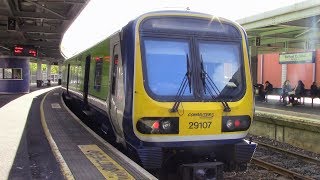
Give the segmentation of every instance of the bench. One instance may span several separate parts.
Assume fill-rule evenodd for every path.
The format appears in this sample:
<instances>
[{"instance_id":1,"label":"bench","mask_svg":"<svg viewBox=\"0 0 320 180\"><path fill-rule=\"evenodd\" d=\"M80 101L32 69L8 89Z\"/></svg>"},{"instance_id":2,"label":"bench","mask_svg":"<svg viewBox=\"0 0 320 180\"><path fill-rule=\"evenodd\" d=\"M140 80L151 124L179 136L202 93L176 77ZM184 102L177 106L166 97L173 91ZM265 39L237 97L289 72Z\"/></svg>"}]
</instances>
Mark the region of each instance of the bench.
<instances>
[{"instance_id":1,"label":"bench","mask_svg":"<svg viewBox=\"0 0 320 180\"><path fill-rule=\"evenodd\" d=\"M320 100L319 96L312 96L311 93L310 89L305 89L305 92L303 96L299 97L294 97L296 98L301 102L299 103L305 105L305 98L311 98L311 105L313 108L313 103L315 98L319 98ZM272 92L267 94L266 97L266 102L268 102L268 95L278 95L280 99L279 98L279 102L283 102L282 92L282 88L274 88ZM289 96L285 97L288 98L288 97Z\"/></svg>"},{"instance_id":2,"label":"bench","mask_svg":"<svg viewBox=\"0 0 320 180\"><path fill-rule=\"evenodd\" d=\"M305 92L305 94L300 98L303 99L303 105L305 101L305 98L311 98L311 104L313 108L313 102L315 98L319 98L319 96L317 96L311 95L311 90L310 89L306 89Z\"/></svg>"}]
</instances>

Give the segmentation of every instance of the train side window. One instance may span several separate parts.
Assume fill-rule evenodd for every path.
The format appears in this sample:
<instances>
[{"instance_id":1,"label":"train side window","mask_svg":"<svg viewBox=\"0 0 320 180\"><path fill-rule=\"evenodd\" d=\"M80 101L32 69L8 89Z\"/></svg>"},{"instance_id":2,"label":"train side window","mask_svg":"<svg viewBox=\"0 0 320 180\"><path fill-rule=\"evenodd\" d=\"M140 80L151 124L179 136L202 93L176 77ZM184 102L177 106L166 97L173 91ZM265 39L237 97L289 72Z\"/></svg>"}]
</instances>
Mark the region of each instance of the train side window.
<instances>
[{"instance_id":1,"label":"train side window","mask_svg":"<svg viewBox=\"0 0 320 180\"><path fill-rule=\"evenodd\" d=\"M81 78L82 74L82 69L81 65L78 65L77 68L77 84L80 84L81 79L82 77Z\"/></svg>"},{"instance_id":2,"label":"train side window","mask_svg":"<svg viewBox=\"0 0 320 180\"><path fill-rule=\"evenodd\" d=\"M96 61L95 70L94 85L94 90L95 88L98 92L100 90L101 86L102 75L103 59L101 58L97 58Z\"/></svg>"},{"instance_id":3,"label":"train side window","mask_svg":"<svg viewBox=\"0 0 320 180\"><path fill-rule=\"evenodd\" d=\"M111 92L114 96L115 92L116 81L117 73L118 57L118 54L114 54L113 60L113 64L112 77L112 88Z\"/></svg>"},{"instance_id":4,"label":"train side window","mask_svg":"<svg viewBox=\"0 0 320 180\"><path fill-rule=\"evenodd\" d=\"M0 68L0 79L3 79L3 68Z\"/></svg>"}]
</instances>

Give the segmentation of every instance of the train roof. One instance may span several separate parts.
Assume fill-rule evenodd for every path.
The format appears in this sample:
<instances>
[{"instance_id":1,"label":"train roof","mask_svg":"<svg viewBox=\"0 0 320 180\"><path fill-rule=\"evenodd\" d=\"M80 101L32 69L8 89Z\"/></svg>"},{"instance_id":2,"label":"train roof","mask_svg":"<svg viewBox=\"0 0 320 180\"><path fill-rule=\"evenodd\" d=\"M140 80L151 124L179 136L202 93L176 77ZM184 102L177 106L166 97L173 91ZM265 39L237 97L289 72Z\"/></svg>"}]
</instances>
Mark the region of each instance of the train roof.
<instances>
[{"instance_id":1,"label":"train roof","mask_svg":"<svg viewBox=\"0 0 320 180\"><path fill-rule=\"evenodd\" d=\"M132 22L135 24L140 20L150 16L166 15L171 16L186 16L195 17L210 18L210 19L219 21L228 22L237 26L240 28L243 28L237 22L224 18L220 17L210 14L205 13L197 12L186 10L160 10L158 11L152 11L142 14L130 21L125 25L122 28L126 26ZM119 30L111 34L95 44L80 52L76 54L69 58L65 59L65 61L72 59L84 53L94 47L102 43L108 39L108 37L109 37L122 30L120 28Z\"/></svg>"}]
</instances>

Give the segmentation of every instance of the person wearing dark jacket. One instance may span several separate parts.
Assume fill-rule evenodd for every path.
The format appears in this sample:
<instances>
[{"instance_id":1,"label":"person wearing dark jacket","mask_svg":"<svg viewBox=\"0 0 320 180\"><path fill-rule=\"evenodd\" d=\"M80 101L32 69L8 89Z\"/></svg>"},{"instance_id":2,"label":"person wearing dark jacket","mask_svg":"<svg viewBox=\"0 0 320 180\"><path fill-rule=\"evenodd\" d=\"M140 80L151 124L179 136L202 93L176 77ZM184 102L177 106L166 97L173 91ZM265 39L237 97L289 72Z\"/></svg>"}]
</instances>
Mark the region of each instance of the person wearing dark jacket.
<instances>
[{"instance_id":1,"label":"person wearing dark jacket","mask_svg":"<svg viewBox=\"0 0 320 180\"><path fill-rule=\"evenodd\" d=\"M304 83L300 80L299 79L298 84L295 90L295 96L299 98L302 96L304 96L305 92L305 87Z\"/></svg>"},{"instance_id":2,"label":"person wearing dark jacket","mask_svg":"<svg viewBox=\"0 0 320 180\"><path fill-rule=\"evenodd\" d=\"M311 97L317 97L318 95L318 88L316 82L313 82L313 83L310 88L310 93Z\"/></svg>"},{"instance_id":3,"label":"person wearing dark jacket","mask_svg":"<svg viewBox=\"0 0 320 180\"><path fill-rule=\"evenodd\" d=\"M289 97L289 106L292 106L294 103L294 99L295 97L300 98L303 96L304 96L305 92L305 87L304 83L300 80L299 79L297 87L294 90L294 94L291 94Z\"/></svg>"},{"instance_id":4,"label":"person wearing dark jacket","mask_svg":"<svg viewBox=\"0 0 320 180\"><path fill-rule=\"evenodd\" d=\"M267 100L267 96L266 98L267 95L272 93L273 89L273 85L268 81L265 82L264 96L264 100L268 101Z\"/></svg>"}]
</instances>

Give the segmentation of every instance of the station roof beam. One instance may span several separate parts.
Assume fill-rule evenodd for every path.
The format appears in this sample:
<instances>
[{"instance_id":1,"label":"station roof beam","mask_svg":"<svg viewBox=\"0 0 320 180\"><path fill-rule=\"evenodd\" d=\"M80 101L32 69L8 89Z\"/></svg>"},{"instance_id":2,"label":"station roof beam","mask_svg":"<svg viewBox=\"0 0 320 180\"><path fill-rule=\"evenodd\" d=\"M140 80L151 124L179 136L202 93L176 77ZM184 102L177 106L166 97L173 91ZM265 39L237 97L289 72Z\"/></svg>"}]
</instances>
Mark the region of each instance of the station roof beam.
<instances>
[{"instance_id":1,"label":"station roof beam","mask_svg":"<svg viewBox=\"0 0 320 180\"><path fill-rule=\"evenodd\" d=\"M63 36L63 34L90 0L0 0L0 55L11 55L10 49L12 49L14 45L18 44L23 45L34 45L39 51L39 59L51 59L54 61L63 61L63 58L60 52L59 46ZM13 19L15 22L14 29L8 29L9 19Z\"/></svg>"},{"instance_id":2,"label":"station roof beam","mask_svg":"<svg viewBox=\"0 0 320 180\"><path fill-rule=\"evenodd\" d=\"M257 46L259 51L264 53L267 52L280 52L297 51L314 50L320 47L320 35L319 31L320 27L320 1L308 0L293 5L262 13L254 16L244 18L237 21L239 23L246 29L249 39L250 46ZM259 38L260 45L255 44L255 38Z\"/></svg>"}]
</instances>

